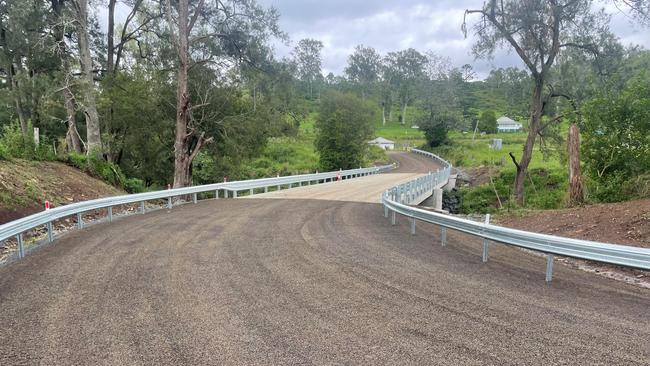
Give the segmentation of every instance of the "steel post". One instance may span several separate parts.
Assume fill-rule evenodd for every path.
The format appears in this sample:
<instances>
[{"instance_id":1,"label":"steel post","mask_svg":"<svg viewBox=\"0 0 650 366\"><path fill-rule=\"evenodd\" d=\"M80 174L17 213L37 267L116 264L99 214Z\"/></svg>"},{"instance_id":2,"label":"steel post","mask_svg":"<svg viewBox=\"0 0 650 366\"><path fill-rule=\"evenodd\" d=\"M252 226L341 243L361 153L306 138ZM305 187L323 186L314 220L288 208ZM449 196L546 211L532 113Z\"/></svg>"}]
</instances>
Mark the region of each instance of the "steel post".
<instances>
[{"instance_id":1,"label":"steel post","mask_svg":"<svg viewBox=\"0 0 650 366\"><path fill-rule=\"evenodd\" d=\"M142 201L140 203L140 208L141 214L145 214L145 203L146 202Z\"/></svg>"},{"instance_id":2,"label":"steel post","mask_svg":"<svg viewBox=\"0 0 650 366\"><path fill-rule=\"evenodd\" d=\"M392 225L396 225L396 213L397 212L393 211L390 213L392 214L391 219L391 223Z\"/></svg>"},{"instance_id":3,"label":"steel post","mask_svg":"<svg viewBox=\"0 0 650 366\"><path fill-rule=\"evenodd\" d=\"M482 262L487 262L488 258L489 245L489 241L485 238L483 238L483 245ZM490 214L486 214L485 221L485 225L489 224L490 220Z\"/></svg>"},{"instance_id":4,"label":"steel post","mask_svg":"<svg viewBox=\"0 0 650 366\"><path fill-rule=\"evenodd\" d=\"M53 240L53 226L52 222L48 222L47 225L47 231L48 239L48 243L51 243Z\"/></svg>"},{"instance_id":5,"label":"steel post","mask_svg":"<svg viewBox=\"0 0 650 366\"><path fill-rule=\"evenodd\" d=\"M554 257L551 253L547 255L546 272L545 280L548 284L552 281L553 273Z\"/></svg>"},{"instance_id":6,"label":"steel post","mask_svg":"<svg viewBox=\"0 0 650 366\"><path fill-rule=\"evenodd\" d=\"M194 193L192 197L194 205L195 204L196 204L198 200L197 193Z\"/></svg>"},{"instance_id":7,"label":"steel post","mask_svg":"<svg viewBox=\"0 0 650 366\"><path fill-rule=\"evenodd\" d=\"M108 206L108 216L109 222L112 222L113 218L113 209L111 205L109 208Z\"/></svg>"},{"instance_id":8,"label":"steel post","mask_svg":"<svg viewBox=\"0 0 650 366\"><path fill-rule=\"evenodd\" d=\"M415 218L411 218L411 234L414 235L415 235L416 229L416 220Z\"/></svg>"},{"instance_id":9,"label":"steel post","mask_svg":"<svg viewBox=\"0 0 650 366\"><path fill-rule=\"evenodd\" d=\"M24 251L23 234L21 233L16 236L18 247L18 256L19 258L23 258L24 256Z\"/></svg>"},{"instance_id":10,"label":"steel post","mask_svg":"<svg viewBox=\"0 0 650 366\"><path fill-rule=\"evenodd\" d=\"M83 222L82 213L77 213L77 226L79 229L83 228Z\"/></svg>"},{"instance_id":11,"label":"steel post","mask_svg":"<svg viewBox=\"0 0 650 366\"><path fill-rule=\"evenodd\" d=\"M172 209L172 197L168 197L168 201L167 206L168 209Z\"/></svg>"},{"instance_id":12,"label":"steel post","mask_svg":"<svg viewBox=\"0 0 650 366\"><path fill-rule=\"evenodd\" d=\"M442 246L446 246L447 236L447 231L446 227L441 227L441 244Z\"/></svg>"}]
</instances>

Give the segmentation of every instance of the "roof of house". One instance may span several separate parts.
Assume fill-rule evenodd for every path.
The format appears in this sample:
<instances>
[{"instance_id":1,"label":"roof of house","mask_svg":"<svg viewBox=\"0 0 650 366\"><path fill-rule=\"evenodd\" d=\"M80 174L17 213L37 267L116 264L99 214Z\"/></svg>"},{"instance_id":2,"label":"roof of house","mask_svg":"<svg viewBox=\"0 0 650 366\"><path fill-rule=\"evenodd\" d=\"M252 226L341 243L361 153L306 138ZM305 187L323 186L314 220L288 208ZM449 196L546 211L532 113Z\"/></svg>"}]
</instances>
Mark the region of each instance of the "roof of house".
<instances>
[{"instance_id":1,"label":"roof of house","mask_svg":"<svg viewBox=\"0 0 650 366\"><path fill-rule=\"evenodd\" d=\"M394 144L394 141L389 140L382 137L378 137L373 140L369 141L369 143L374 144Z\"/></svg>"},{"instance_id":2,"label":"roof of house","mask_svg":"<svg viewBox=\"0 0 650 366\"><path fill-rule=\"evenodd\" d=\"M521 127L522 125L508 117L504 116L503 116L497 119L497 121L498 125L502 126L507 125L517 126Z\"/></svg>"}]
</instances>

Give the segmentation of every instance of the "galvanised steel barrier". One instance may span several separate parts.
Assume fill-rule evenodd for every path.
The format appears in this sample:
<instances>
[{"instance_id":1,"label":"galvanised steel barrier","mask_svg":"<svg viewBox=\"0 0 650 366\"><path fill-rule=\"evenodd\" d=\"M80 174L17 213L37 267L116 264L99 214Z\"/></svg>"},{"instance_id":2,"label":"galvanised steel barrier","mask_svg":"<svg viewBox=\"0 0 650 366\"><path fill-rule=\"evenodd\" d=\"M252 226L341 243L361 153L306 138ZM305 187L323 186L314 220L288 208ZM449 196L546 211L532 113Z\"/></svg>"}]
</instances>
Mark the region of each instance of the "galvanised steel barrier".
<instances>
[{"instance_id":1,"label":"galvanised steel barrier","mask_svg":"<svg viewBox=\"0 0 650 366\"><path fill-rule=\"evenodd\" d=\"M650 249L561 237L518 230L489 224L489 214L484 223L477 222L419 208L411 206L422 202L422 192L428 193L433 186L443 187L449 178L452 165L435 155L424 151L413 149L413 153L428 156L441 164L443 168L430 174L388 189L381 195L385 215L388 219L390 212L392 225L396 224L396 213L411 218L411 233L415 235L415 227L416 219L441 226L441 245L446 246L447 229L451 229L483 238L483 248L482 259L486 263L488 259L490 241L498 242L543 253L547 255L546 274L546 282L551 282L552 278L554 255L558 255L642 269L650 270Z\"/></svg>"},{"instance_id":2,"label":"galvanised steel barrier","mask_svg":"<svg viewBox=\"0 0 650 366\"><path fill-rule=\"evenodd\" d=\"M206 185L110 197L80 202L54 208L25 217L11 222L0 225L0 242L12 238L16 238L18 246L17 253L19 259L25 257L25 249L23 233L44 225L47 229L47 242L53 242L53 221L72 216L77 216L77 227L82 228L84 224L82 215L86 212L102 209L107 209L108 220L113 221L113 207L127 204L140 203L140 214L146 213L145 202L152 200L166 200L168 210L174 206L173 198L181 196L187 197L191 195L193 203L197 203L199 193L213 192L215 198L219 198L220 190L225 198L231 197L236 198L240 191L252 195L261 191L268 192L270 187L280 190L284 187L291 188L295 186L299 186L330 182L377 174L394 169L393 164L384 166L310 174L228 182Z\"/></svg>"}]
</instances>

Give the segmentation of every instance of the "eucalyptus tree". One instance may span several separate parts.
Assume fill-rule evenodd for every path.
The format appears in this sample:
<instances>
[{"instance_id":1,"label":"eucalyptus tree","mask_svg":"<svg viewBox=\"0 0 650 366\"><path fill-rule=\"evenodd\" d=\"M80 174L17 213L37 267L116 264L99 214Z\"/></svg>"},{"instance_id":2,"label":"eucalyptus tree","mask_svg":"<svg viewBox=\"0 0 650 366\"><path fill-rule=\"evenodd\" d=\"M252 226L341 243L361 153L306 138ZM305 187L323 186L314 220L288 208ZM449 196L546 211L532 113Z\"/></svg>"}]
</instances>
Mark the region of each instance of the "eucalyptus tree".
<instances>
[{"instance_id":1,"label":"eucalyptus tree","mask_svg":"<svg viewBox=\"0 0 650 366\"><path fill-rule=\"evenodd\" d=\"M465 18L474 14L480 15L480 20L475 23L474 28L477 40L472 49L476 57L491 57L496 50L502 47L508 47L514 50L530 72L533 84L530 106L530 121L528 127L528 136L519 161L512 152L510 155L517 170L514 183L514 194L519 204L524 204L524 184L533 153L535 142L539 134L543 129L542 117L549 100L557 95L547 88L551 69L559 54L568 48L574 48L582 50L593 50L600 34L608 33L608 18L603 12L593 12L593 1L589 0L491 0L484 3L482 8L465 10ZM467 26L464 21L463 30L467 35Z\"/></svg>"},{"instance_id":2,"label":"eucalyptus tree","mask_svg":"<svg viewBox=\"0 0 650 366\"><path fill-rule=\"evenodd\" d=\"M28 88L26 74L28 70L24 67L28 62L28 58L33 55L32 51L38 37L33 26L34 16L40 10L38 4L30 4L21 2L5 1L0 1L0 50L0 69L5 79L16 116L19 121L22 133L26 136L28 132L29 106L26 92Z\"/></svg>"},{"instance_id":3,"label":"eucalyptus tree","mask_svg":"<svg viewBox=\"0 0 650 366\"><path fill-rule=\"evenodd\" d=\"M322 57L321 53L323 48L323 44L321 41L313 39L301 39L292 51L293 60L297 67L298 76L303 82L307 83L309 91L309 98L313 100L313 94L314 84L318 82L322 77Z\"/></svg>"},{"instance_id":4,"label":"eucalyptus tree","mask_svg":"<svg viewBox=\"0 0 650 366\"><path fill-rule=\"evenodd\" d=\"M412 48L397 52L391 52L385 57L384 62L386 69L384 75L389 79L391 84L397 91L400 101L402 107L401 124L406 124L406 113L408 105L415 97L415 88L425 75L425 66L428 58Z\"/></svg>"},{"instance_id":5,"label":"eucalyptus tree","mask_svg":"<svg viewBox=\"0 0 650 366\"><path fill-rule=\"evenodd\" d=\"M381 56L373 47L365 47L361 45L356 46L354 51L348 58L348 64L344 70L346 75L349 80L359 85L362 98L364 101L379 78L381 70Z\"/></svg>"},{"instance_id":6,"label":"eucalyptus tree","mask_svg":"<svg viewBox=\"0 0 650 366\"><path fill-rule=\"evenodd\" d=\"M257 50L272 36L284 36L277 26L278 14L274 9L265 9L252 0L233 0L212 2L203 0L194 1L186 0L161 0L167 22L167 37L175 52L176 86L176 112L174 154L174 187L183 187L192 184L192 163L203 146L214 141L214 136L206 136L206 125L211 122L208 118L201 118L200 110L211 105L210 89L205 90L205 97L193 106L188 83L188 73L191 68L198 66L208 66L217 71L224 73L236 67L242 62L252 62Z\"/></svg>"},{"instance_id":7,"label":"eucalyptus tree","mask_svg":"<svg viewBox=\"0 0 650 366\"><path fill-rule=\"evenodd\" d=\"M83 96L83 112L86 123L86 138L87 154L100 156L103 150L101 138L101 130L95 93L94 75L96 71L93 65L91 49L91 39L90 37L91 25L89 21L89 13L88 0L69 0L73 8L79 56L79 61L81 69L81 77L79 80L80 89Z\"/></svg>"}]
</instances>

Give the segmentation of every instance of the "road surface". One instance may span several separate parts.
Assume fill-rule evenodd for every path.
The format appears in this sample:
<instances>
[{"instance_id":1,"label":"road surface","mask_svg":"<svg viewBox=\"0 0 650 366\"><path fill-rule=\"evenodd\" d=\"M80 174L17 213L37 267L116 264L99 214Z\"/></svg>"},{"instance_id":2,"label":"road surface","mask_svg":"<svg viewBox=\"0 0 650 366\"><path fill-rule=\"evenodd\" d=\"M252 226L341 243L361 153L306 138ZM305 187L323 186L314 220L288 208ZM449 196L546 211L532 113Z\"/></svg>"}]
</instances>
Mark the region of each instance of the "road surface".
<instances>
[{"instance_id":1,"label":"road surface","mask_svg":"<svg viewBox=\"0 0 650 366\"><path fill-rule=\"evenodd\" d=\"M390 227L379 204L307 199L250 199L203 201L75 231L50 246L0 270L0 365L27 364L177 365L182 364L372 364L511 365L532 364L647 365L650 358L650 291L557 265L552 286L544 284L545 259L511 248L492 244L489 263L481 263L481 240L450 232L448 246L440 247L437 227L419 223L417 234L411 237L407 220L399 217L397 226Z\"/></svg>"}]
</instances>

